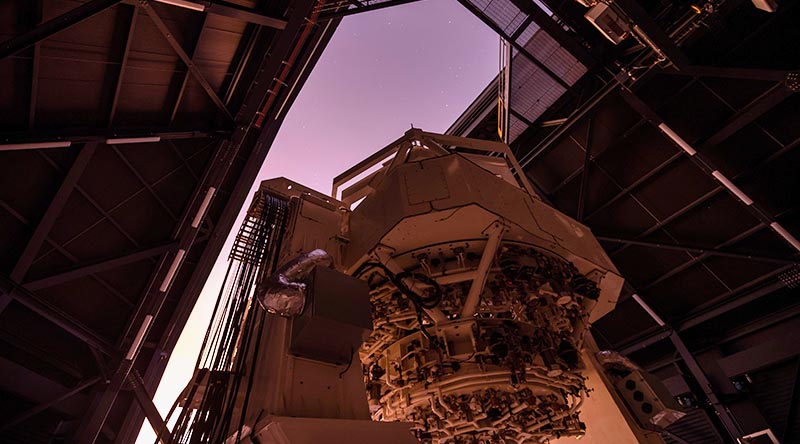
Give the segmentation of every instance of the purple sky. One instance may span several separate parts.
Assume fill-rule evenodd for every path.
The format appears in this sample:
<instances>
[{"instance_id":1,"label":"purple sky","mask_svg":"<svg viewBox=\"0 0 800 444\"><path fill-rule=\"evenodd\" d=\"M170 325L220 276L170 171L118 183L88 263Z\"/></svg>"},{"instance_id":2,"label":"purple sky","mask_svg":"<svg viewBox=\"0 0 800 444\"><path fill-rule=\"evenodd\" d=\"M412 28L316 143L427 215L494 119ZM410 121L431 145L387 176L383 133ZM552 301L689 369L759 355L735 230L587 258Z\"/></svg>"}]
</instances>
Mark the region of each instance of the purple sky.
<instances>
[{"instance_id":1,"label":"purple sky","mask_svg":"<svg viewBox=\"0 0 800 444\"><path fill-rule=\"evenodd\" d=\"M402 135L412 125L433 132L444 132L498 72L498 39L493 32L454 0L423 0L418 2L345 18L342 22L286 117L256 182L254 192L261 180L283 176L328 194L335 176ZM233 239L229 236L181 336L154 398L155 404L164 416L190 378L218 291L222 284L227 258ZM146 420L136 444L151 444L156 438ZM244 217L242 212L234 226L234 234Z\"/></svg>"},{"instance_id":2,"label":"purple sky","mask_svg":"<svg viewBox=\"0 0 800 444\"><path fill-rule=\"evenodd\" d=\"M261 172L261 179L284 176L328 194L333 177L402 135L410 126L443 133L498 72L498 36L454 0L424 0L419 2L345 18L339 27L288 115Z\"/></svg>"}]
</instances>

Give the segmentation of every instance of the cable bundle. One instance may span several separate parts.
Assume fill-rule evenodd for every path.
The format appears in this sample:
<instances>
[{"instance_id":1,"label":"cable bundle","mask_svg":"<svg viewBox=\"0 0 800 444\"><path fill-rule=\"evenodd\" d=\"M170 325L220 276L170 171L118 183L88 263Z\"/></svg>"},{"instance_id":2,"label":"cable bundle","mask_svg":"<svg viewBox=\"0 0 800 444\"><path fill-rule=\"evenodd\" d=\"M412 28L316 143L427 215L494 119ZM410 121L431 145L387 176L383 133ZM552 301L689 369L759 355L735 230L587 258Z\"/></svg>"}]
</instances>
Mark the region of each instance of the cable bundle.
<instances>
[{"instance_id":1,"label":"cable bundle","mask_svg":"<svg viewBox=\"0 0 800 444\"><path fill-rule=\"evenodd\" d=\"M253 293L257 283L275 269L281 242L287 226L289 206L287 201L259 190L240 229L229 257L228 267L198 359L193 382L178 398L170 411L167 421L179 404L182 408L169 442L184 444L222 442L234 434L241 435L247 408L252 379L248 380L246 388L242 386L242 376L249 372L244 367L248 357L258 354L262 329L266 313L258 308ZM245 392L243 404L239 395L243 388ZM234 425L234 417L240 418Z\"/></svg>"}]
</instances>

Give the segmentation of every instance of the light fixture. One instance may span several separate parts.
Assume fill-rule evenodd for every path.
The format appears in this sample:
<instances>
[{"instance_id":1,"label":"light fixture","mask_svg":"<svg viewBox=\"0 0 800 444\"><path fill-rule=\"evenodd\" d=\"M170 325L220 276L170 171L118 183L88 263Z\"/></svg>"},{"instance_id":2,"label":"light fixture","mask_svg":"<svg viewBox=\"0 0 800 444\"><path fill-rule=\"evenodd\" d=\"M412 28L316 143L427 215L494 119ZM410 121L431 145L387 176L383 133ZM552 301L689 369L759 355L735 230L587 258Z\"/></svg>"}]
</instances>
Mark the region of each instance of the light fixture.
<instances>
[{"instance_id":1,"label":"light fixture","mask_svg":"<svg viewBox=\"0 0 800 444\"><path fill-rule=\"evenodd\" d=\"M207 192L192 222L191 227L194 228L198 228L216 190L216 187L210 187Z\"/></svg>"},{"instance_id":2,"label":"light fixture","mask_svg":"<svg viewBox=\"0 0 800 444\"><path fill-rule=\"evenodd\" d=\"M646 302L644 302L638 294L633 294L632 297L653 319L658 325L662 327L666 326L666 324L652 309Z\"/></svg>"},{"instance_id":3,"label":"light fixture","mask_svg":"<svg viewBox=\"0 0 800 444\"><path fill-rule=\"evenodd\" d=\"M38 142L22 143L0 144L0 151L26 150L35 149L60 148L65 148L71 146L72 142L70 141L52 141L48 142Z\"/></svg>"},{"instance_id":4,"label":"light fixture","mask_svg":"<svg viewBox=\"0 0 800 444\"><path fill-rule=\"evenodd\" d=\"M782 237L798 251L800 251L800 242L796 238L777 222L770 223L771 228Z\"/></svg>"},{"instance_id":5,"label":"light fixture","mask_svg":"<svg viewBox=\"0 0 800 444\"><path fill-rule=\"evenodd\" d=\"M134 357L143 340L146 333L153 319L153 315L147 314L144 319L125 357L125 360L133 360Z\"/></svg>"},{"instance_id":6,"label":"light fixture","mask_svg":"<svg viewBox=\"0 0 800 444\"><path fill-rule=\"evenodd\" d=\"M106 144L124 144L147 143L158 142L161 140L160 136L150 136L148 137L143 137L121 138L110 138L106 139Z\"/></svg>"},{"instance_id":7,"label":"light fixture","mask_svg":"<svg viewBox=\"0 0 800 444\"><path fill-rule=\"evenodd\" d=\"M166 292L170 285L181 263L186 252L186 249L179 249L176 254L159 289L160 292Z\"/></svg>"},{"instance_id":8,"label":"light fixture","mask_svg":"<svg viewBox=\"0 0 800 444\"><path fill-rule=\"evenodd\" d=\"M157 2L174 6L197 11L201 12L205 10L205 5L196 3L190 1L182 0L155 0Z\"/></svg>"},{"instance_id":9,"label":"light fixture","mask_svg":"<svg viewBox=\"0 0 800 444\"><path fill-rule=\"evenodd\" d=\"M749 206L753 204L753 200L748 196L740 189L730 180L719 171L716 170L711 173L713 177L720 181L729 191L742 201L745 205Z\"/></svg>"},{"instance_id":10,"label":"light fixture","mask_svg":"<svg viewBox=\"0 0 800 444\"><path fill-rule=\"evenodd\" d=\"M663 132L688 154L692 156L696 155L697 153L695 149L668 126L663 122L657 126Z\"/></svg>"}]
</instances>

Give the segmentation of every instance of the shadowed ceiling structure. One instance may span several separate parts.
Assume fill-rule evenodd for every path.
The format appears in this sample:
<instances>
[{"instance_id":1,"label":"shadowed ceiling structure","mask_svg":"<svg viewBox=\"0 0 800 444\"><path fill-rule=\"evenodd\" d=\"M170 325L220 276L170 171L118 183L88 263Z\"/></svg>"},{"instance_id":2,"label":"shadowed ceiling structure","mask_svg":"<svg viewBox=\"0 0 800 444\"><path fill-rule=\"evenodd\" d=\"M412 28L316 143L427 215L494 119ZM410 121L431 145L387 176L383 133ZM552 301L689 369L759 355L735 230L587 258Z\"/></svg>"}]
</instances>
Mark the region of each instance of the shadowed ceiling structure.
<instances>
[{"instance_id":1,"label":"shadowed ceiling structure","mask_svg":"<svg viewBox=\"0 0 800 444\"><path fill-rule=\"evenodd\" d=\"M17 1L0 4L0 132L0 225L0 391L0 434L3 442L134 442L144 417L160 420L151 400L171 352L289 107L343 16L404 2L328 3L315 0L199 2L187 10L185 2L90 0Z\"/></svg>"},{"instance_id":2,"label":"shadowed ceiling structure","mask_svg":"<svg viewBox=\"0 0 800 444\"><path fill-rule=\"evenodd\" d=\"M161 418L150 400L171 352L286 112L343 16L408 2L404 0L360 2L298 0L194 2L202 11L151 1L12 0L0 4L0 132L0 283L0 407L3 442L133 442L145 416L156 426ZM798 1L783 1L775 13L758 12L749 1L725 0L698 14L689 2L617 2L648 34L667 60L655 63L652 48L632 41L614 47L583 19L584 7L572 2L516 0L460 0L462 4L511 44L507 134L511 145L542 198L592 229L629 283L617 309L591 327L600 346L621 351L661 378L690 414L664 433L668 443L730 442L753 431L769 429L784 443L799 442L800 350L791 336L800 330L798 247L790 241L799 233L800 98L798 94ZM449 131L454 134L497 140L497 82L489 85Z\"/></svg>"},{"instance_id":3,"label":"shadowed ceiling structure","mask_svg":"<svg viewBox=\"0 0 800 444\"><path fill-rule=\"evenodd\" d=\"M689 2L616 2L651 38L666 59L660 62L653 49L630 39L615 48L582 17L585 9L572 2L546 1L547 13L517 0L463 0L464 4L511 41L514 48L510 71L508 136L512 147L543 200L591 228L628 283L615 310L591 326L600 348L619 350L661 378L690 414L663 433L667 443L725 443L768 429L782 443L800 443L798 408L800 404L800 348L794 339L800 329L799 281L800 187L800 94L800 51L790 43L800 38L798 2L782 2L773 14L757 10L750 1L713 2L699 13ZM498 80L493 81L449 130L450 134L497 140ZM536 25L534 38L525 27Z\"/></svg>"}]
</instances>

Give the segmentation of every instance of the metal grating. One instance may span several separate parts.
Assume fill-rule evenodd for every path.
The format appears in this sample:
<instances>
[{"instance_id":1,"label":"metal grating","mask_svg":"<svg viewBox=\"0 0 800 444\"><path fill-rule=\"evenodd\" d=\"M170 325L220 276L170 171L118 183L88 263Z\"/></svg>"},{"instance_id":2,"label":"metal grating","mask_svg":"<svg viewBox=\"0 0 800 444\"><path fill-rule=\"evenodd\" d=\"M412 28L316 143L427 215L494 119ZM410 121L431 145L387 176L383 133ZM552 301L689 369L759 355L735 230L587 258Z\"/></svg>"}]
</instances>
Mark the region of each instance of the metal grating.
<instances>
[{"instance_id":1,"label":"metal grating","mask_svg":"<svg viewBox=\"0 0 800 444\"><path fill-rule=\"evenodd\" d=\"M503 38L516 43L512 57L510 103L511 109L529 123L535 121L566 92L566 87L575 84L587 71L586 67L535 22L529 15L521 11L511 0L465 0L477 9L476 14L483 15L482 19L494 25ZM510 122L509 142L513 142L522 132L521 124ZM520 27L527 23L525 29ZM546 11L548 18L550 13Z\"/></svg>"},{"instance_id":2,"label":"metal grating","mask_svg":"<svg viewBox=\"0 0 800 444\"><path fill-rule=\"evenodd\" d=\"M722 444L722 443L706 413L700 409L694 409L687 412L687 415L671 425L666 429L669 433L689 443L696 444ZM663 434L664 439L667 444L684 444L672 438L669 434Z\"/></svg>"},{"instance_id":3,"label":"metal grating","mask_svg":"<svg viewBox=\"0 0 800 444\"><path fill-rule=\"evenodd\" d=\"M798 389L795 385L798 372L800 368L800 360L795 360L776 365L749 375L752 381L751 390L751 396L773 431L783 444L795 444L800 443L800 434L797 433L800 428L800 424L787 422L787 411L791 414L792 396ZM794 433L785 433L790 431ZM788 437L788 441L784 440Z\"/></svg>"}]
</instances>

